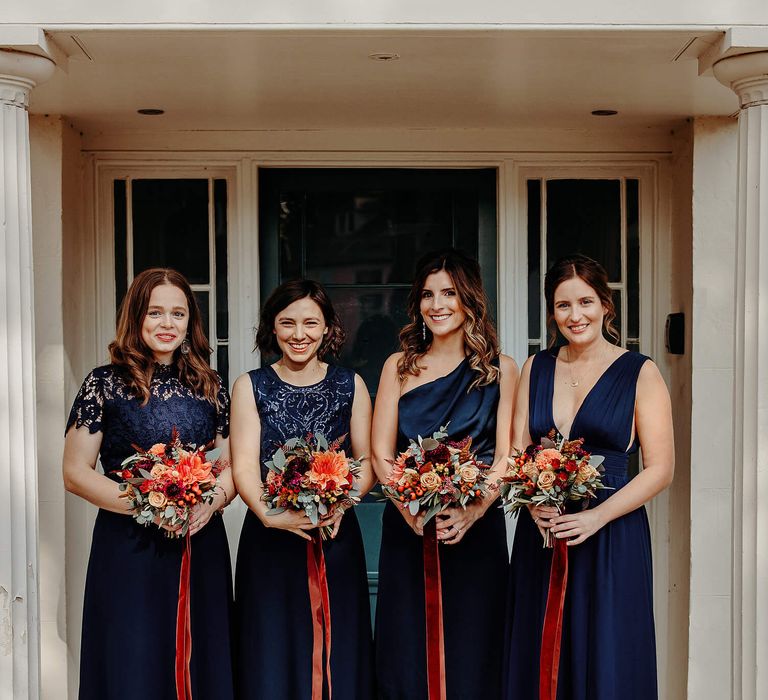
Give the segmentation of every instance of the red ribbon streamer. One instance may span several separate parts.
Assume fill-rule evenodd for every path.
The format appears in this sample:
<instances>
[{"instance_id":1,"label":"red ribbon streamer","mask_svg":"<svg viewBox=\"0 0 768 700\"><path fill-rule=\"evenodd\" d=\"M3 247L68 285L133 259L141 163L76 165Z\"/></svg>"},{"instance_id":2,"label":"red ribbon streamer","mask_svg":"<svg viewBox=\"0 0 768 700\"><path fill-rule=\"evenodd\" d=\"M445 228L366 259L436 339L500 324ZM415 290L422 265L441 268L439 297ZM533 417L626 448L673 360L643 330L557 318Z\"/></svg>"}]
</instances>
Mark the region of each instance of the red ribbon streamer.
<instances>
[{"instance_id":1,"label":"red ribbon streamer","mask_svg":"<svg viewBox=\"0 0 768 700\"><path fill-rule=\"evenodd\" d=\"M436 523L433 519L424 526L423 542L426 626L427 675L428 683L428 700L446 700L446 690L445 665L440 564L436 531Z\"/></svg>"},{"instance_id":2,"label":"red ribbon streamer","mask_svg":"<svg viewBox=\"0 0 768 700\"><path fill-rule=\"evenodd\" d=\"M190 667L191 651L190 579L191 547L189 532L185 537L185 547L182 556L177 611L176 634L175 674L177 694L177 700L192 700Z\"/></svg>"},{"instance_id":3,"label":"red ribbon streamer","mask_svg":"<svg viewBox=\"0 0 768 700\"><path fill-rule=\"evenodd\" d=\"M308 583L313 626L312 696L312 700L322 700L323 682L323 644L325 644L326 660L326 674L328 689L328 700L332 698L330 660L331 650L331 624L329 594L326 569L321 536L317 533L307 544L307 557Z\"/></svg>"},{"instance_id":4,"label":"red ribbon streamer","mask_svg":"<svg viewBox=\"0 0 768 700\"><path fill-rule=\"evenodd\" d=\"M556 700L562 635L563 613L566 589L568 578L568 554L566 540L557 537L554 541L554 547L542 636L540 659L539 700Z\"/></svg>"}]
</instances>

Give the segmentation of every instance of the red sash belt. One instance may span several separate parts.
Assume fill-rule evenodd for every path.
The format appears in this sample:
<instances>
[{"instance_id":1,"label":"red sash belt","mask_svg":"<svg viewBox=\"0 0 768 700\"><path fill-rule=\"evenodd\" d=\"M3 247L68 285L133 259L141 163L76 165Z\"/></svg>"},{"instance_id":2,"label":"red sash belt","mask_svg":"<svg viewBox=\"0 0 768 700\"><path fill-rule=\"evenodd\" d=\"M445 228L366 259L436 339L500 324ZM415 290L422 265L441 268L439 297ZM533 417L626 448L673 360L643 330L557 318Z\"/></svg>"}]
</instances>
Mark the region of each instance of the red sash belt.
<instances>
[{"instance_id":1,"label":"red sash belt","mask_svg":"<svg viewBox=\"0 0 768 700\"><path fill-rule=\"evenodd\" d=\"M313 627L312 696L312 700L322 700L323 694L323 648L325 644L326 662L326 673L328 689L328 699L332 698L330 661L331 651L331 625L329 595L325 562L321 534L315 534L307 544L307 559L308 581Z\"/></svg>"},{"instance_id":2,"label":"red sash belt","mask_svg":"<svg viewBox=\"0 0 768 700\"><path fill-rule=\"evenodd\" d=\"M561 645L563 614L565 596L568 577L568 554L566 540L559 538L555 538L542 636L540 659L539 700L556 700L557 695L558 675Z\"/></svg>"},{"instance_id":3,"label":"red sash belt","mask_svg":"<svg viewBox=\"0 0 768 700\"><path fill-rule=\"evenodd\" d=\"M176 634L175 675L177 694L177 700L192 700L190 668L191 650L190 584L190 573L191 551L190 534L185 535L185 545L182 557L177 608Z\"/></svg>"},{"instance_id":4,"label":"red sash belt","mask_svg":"<svg viewBox=\"0 0 768 700\"><path fill-rule=\"evenodd\" d=\"M426 629L427 672L428 684L428 700L445 700L446 696L445 664L443 626L441 579L437 537L436 536L436 523L433 519L425 525L423 538L425 595Z\"/></svg>"}]
</instances>

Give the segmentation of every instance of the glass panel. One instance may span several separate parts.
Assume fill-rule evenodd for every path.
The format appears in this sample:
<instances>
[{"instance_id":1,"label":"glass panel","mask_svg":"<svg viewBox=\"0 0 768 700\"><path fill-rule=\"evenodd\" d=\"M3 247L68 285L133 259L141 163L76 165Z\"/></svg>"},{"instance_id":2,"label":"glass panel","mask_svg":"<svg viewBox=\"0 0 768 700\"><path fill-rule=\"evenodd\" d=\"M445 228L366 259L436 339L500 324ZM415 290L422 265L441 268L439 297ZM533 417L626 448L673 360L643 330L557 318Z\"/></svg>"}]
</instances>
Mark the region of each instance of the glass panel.
<instances>
[{"instance_id":1,"label":"glass panel","mask_svg":"<svg viewBox=\"0 0 768 700\"><path fill-rule=\"evenodd\" d=\"M116 305L119 306L127 290L127 205L126 180L115 180L113 184L115 247L115 271L116 293Z\"/></svg>"},{"instance_id":2,"label":"glass panel","mask_svg":"<svg viewBox=\"0 0 768 700\"><path fill-rule=\"evenodd\" d=\"M535 354L541 350L541 345L538 343L529 343L528 346L528 356L534 355Z\"/></svg>"},{"instance_id":3,"label":"glass panel","mask_svg":"<svg viewBox=\"0 0 768 700\"><path fill-rule=\"evenodd\" d=\"M212 341L208 337L210 333L209 298L209 293L205 291L194 291L193 293L197 301L198 306L200 310L202 323L204 332L208 339L209 345Z\"/></svg>"},{"instance_id":4,"label":"glass panel","mask_svg":"<svg viewBox=\"0 0 768 700\"><path fill-rule=\"evenodd\" d=\"M592 257L605 267L612 282L621 282L621 208L619 180L568 180L547 180L547 256L548 266L562 256L579 253Z\"/></svg>"},{"instance_id":5,"label":"glass panel","mask_svg":"<svg viewBox=\"0 0 768 700\"><path fill-rule=\"evenodd\" d=\"M528 339L539 338L541 334L540 320L541 308L541 277L540 273L541 247L541 180L527 180L527 235L528 259Z\"/></svg>"},{"instance_id":6,"label":"glass panel","mask_svg":"<svg viewBox=\"0 0 768 700\"><path fill-rule=\"evenodd\" d=\"M613 290L612 292L613 302L615 307L616 317L613 322L614 327L621 337L622 319L622 308L621 304L622 300L622 290ZM610 342L615 343L615 339L611 338L606 332L605 336ZM622 336L619 344L624 345L625 340Z\"/></svg>"},{"instance_id":7,"label":"glass panel","mask_svg":"<svg viewBox=\"0 0 768 700\"><path fill-rule=\"evenodd\" d=\"M227 262L227 182L223 179L216 179L214 183L214 213L215 235L215 263L216 285L216 332L217 338L223 340L228 338L228 303Z\"/></svg>"},{"instance_id":8,"label":"glass panel","mask_svg":"<svg viewBox=\"0 0 768 700\"><path fill-rule=\"evenodd\" d=\"M217 358L217 370L222 378L223 384L225 387L229 387L229 363L228 352L229 348L228 345L219 345L216 350Z\"/></svg>"},{"instance_id":9,"label":"glass panel","mask_svg":"<svg viewBox=\"0 0 768 700\"><path fill-rule=\"evenodd\" d=\"M340 365L354 369L364 380L371 395L377 392L380 373L386 358L398 349L399 342L398 337L400 328L407 322L406 307L408 288L395 288L367 287L358 286L353 288L329 288L328 293L348 335L339 360Z\"/></svg>"},{"instance_id":10,"label":"glass panel","mask_svg":"<svg viewBox=\"0 0 768 700\"><path fill-rule=\"evenodd\" d=\"M209 260L208 181L204 179L145 179L132 181L134 275L148 268L158 266L175 268L187 277L191 284L209 284Z\"/></svg>"},{"instance_id":11,"label":"glass panel","mask_svg":"<svg viewBox=\"0 0 768 700\"><path fill-rule=\"evenodd\" d=\"M639 180L629 178L626 182L626 205L627 257L627 279L626 284L628 304L627 334L629 338L639 338L640 314L639 273Z\"/></svg>"}]
</instances>

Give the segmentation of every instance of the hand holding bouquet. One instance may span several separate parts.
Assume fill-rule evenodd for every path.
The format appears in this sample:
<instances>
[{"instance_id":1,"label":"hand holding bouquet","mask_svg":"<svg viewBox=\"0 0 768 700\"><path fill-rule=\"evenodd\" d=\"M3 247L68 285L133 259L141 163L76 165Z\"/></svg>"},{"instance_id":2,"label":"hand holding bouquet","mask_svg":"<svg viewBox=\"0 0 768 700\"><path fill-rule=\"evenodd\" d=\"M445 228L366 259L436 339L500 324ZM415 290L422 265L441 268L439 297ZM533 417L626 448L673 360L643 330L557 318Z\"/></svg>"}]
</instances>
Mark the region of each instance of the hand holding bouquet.
<instances>
[{"instance_id":1,"label":"hand holding bouquet","mask_svg":"<svg viewBox=\"0 0 768 700\"><path fill-rule=\"evenodd\" d=\"M118 472L123 479L120 489L130 505L134 518L138 524L146 526L153 522L165 529L167 536L185 536L189 530L191 509L200 502L209 503L213 500L218 476L224 467L219 461L211 462L206 459L206 447L182 446L178 431L174 427L169 443L157 443L146 451L133 444L136 453L123 461Z\"/></svg>"},{"instance_id":2,"label":"hand holding bouquet","mask_svg":"<svg viewBox=\"0 0 768 700\"><path fill-rule=\"evenodd\" d=\"M387 482L382 485L382 491L403 509L407 509L414 516L421 512L425 513L424 524L437 514L449 507L458 505L464 508L472 501L482 498L488 491L487 475L490 467L479 462L471 451L471 437L458 442L448 442L446 432L447 426L443 426L429 438L411 440L408 448L397 456L393 463L393 469Z\"/></svg>"},{"instance_id":3,"label":"hand holding bouquet","mask_svg":"<svg viewBox=\"0 0 768 700\"><path fill-rule=\"evenodd\" d=\"M325 519L358 503L360 499L354 483L361 475L361 462L345 455L339 448L345 436L341 437L329 445L325 437L320 433L302 438L291 438L275 453L267 464L268 472L261 499L270 507L266 515L276 515L287 510L303 511L314 526L320 525L321 537L326 538L332 531L332 526L321 525L321 519Z\"/></svg>"},{"instance_id":4,"label":"hand holding bouquet","mask_svg":"<svg viewBox=\"0 0 768 700\"><path fill-rule=\"evenodd\" d=\"M603 472L603 456L593 455L583 449L584 439L566 440L554 429L539 444L528 446L525 451L514 454L509 460L508 472L500 481L500 489L503 507L506 512L515 514L522 506L555 506L561 514L567 501L581 501L584 508L588 506L588 499L597 498L596 490L609 488L601 482ZM544 547L552 547L551 533L546 530Z\"/></svg>"}]
</instances>

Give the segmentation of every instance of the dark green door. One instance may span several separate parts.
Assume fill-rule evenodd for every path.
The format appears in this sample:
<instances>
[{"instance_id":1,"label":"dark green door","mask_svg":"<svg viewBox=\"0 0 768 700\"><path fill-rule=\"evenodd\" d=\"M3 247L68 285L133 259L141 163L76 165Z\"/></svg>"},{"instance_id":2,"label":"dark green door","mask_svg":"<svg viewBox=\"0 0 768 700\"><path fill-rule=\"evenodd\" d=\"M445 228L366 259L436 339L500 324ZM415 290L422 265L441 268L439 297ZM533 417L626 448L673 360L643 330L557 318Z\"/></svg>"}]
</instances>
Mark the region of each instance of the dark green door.
<instances>
[{"instance_id":1,"label":"dark green door","mask_svg":"<svg viewBox=\"0 0 768 700\"><path fill-rule=\"evenodd\" d=\"M339 363L354 369L364 380L374 399L380 371L387 356L396 350L398 329L406 322L405 303L417 260L428 251L452 245L479 259L492 309L496 308L497 174L495 169L263 169L259 170L260 240L260 272L262 300L281 282L298 277L312 278L325 285L345 326L348 338ZM371 493L357 510L363 531L372 601L375 605L382 504Z\"/></svg>"}]
</instances>

